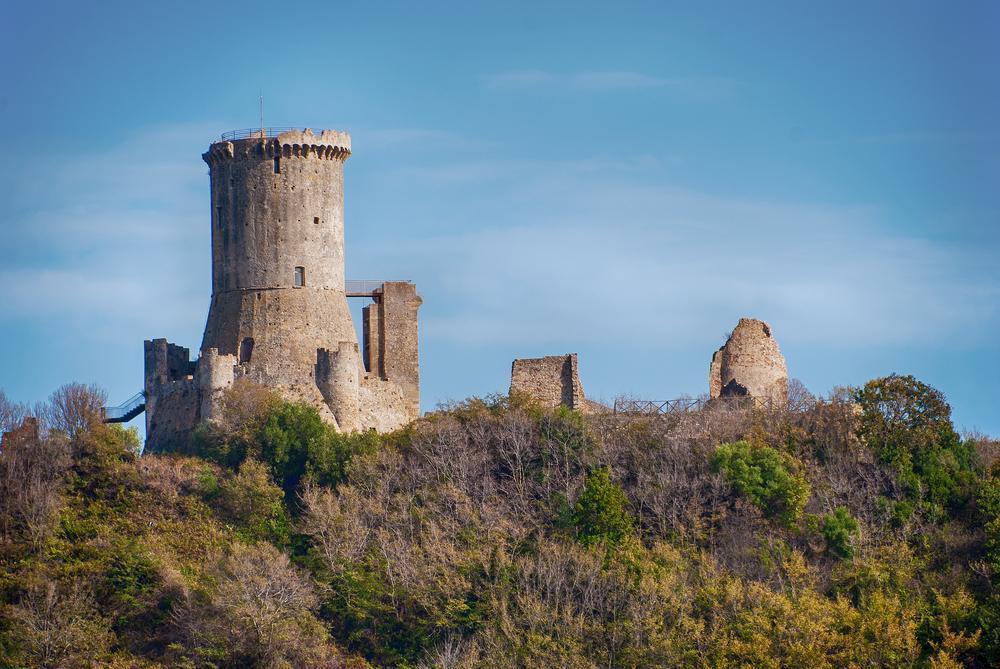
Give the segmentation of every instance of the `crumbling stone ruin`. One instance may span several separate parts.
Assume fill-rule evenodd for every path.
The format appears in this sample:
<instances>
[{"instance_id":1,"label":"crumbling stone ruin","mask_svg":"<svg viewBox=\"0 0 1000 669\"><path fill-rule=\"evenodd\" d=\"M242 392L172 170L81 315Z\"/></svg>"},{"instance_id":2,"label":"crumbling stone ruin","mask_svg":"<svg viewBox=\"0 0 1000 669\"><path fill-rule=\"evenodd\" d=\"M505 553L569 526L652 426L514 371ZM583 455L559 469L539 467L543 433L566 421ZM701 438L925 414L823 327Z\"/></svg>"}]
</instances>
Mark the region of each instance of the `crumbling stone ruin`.
<instances>
[{"instance_id":1,"label":"crumbling stone ruin","mask_svg":"<svg viewBox=\"0 0 1000 669\"><path fill-rule=\"evenodd\" d=\"M597 412L607 408L600 404L586 399L584 393L578 370L578 357L576 352L564 355L529 359L515 359L512 364L510 395L521 394L532 397L544 406L554 408L561 405L587 413Z\"/></svg>"},{"instance_id":2,"label":"crumbling stone ruin","mask_svg":"<svg viewBox=\"0 0 1000 669\"><path fill-rule=\"evenodd\" d=\"M767 323L756 319L742 317L724 345L713 354L710 367L709 390L711 398L734 396L749 396L779 406L787 405L788 394L788 375L785 361Z\"/></svg>"},{"instance_id":3,"label":"crumbling stone ruin","mask_svg":"<svg viewBox=\"0 0 1000 669\"><path fill-rule=\"evenodd\" d=\"M38 442L40 434L40 426L36 417L26 416L22 421L20 425L0 434L0 452L9 449L13 449L20 445L29 444Z\"/></svg>"},{"instance_id":4,"label":"crumbling stone ruin","mask_svg":"<svg viewBox=\"0 0 1000 669\"><path fill-rule=\"evenodd\" d=\"M325 419L343 431L396 429L419 416L418 310L422 300L409 282L379 282L350 291L352 296L366 296L374 301L363 309L363 348L361 352L347 302L348 290L345 280L343 165L352 152L348 133L325 130L315 134L310 129L279 132L255 131L213 143L203 157L211 172L212 297L199 359L191 360L188 349L158 339L145 342L145 378L147 449L168 450L184 440L199 422L216 419L220 393L241 377L278 390L284 397L313 404Z\"/></svg>"}]
</instances>

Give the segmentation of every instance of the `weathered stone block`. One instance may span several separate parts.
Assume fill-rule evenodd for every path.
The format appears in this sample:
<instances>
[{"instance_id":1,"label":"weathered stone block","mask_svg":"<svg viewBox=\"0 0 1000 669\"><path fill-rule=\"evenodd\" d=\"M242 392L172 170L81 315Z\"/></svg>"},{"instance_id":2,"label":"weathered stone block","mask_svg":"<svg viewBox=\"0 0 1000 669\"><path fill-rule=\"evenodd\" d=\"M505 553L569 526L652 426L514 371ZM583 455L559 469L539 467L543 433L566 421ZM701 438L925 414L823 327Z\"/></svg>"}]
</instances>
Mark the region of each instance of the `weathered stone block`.
<instances>
[{"instance_id":1,"label":"weathered stone block","mask_svg":"<svg viewBox=\"0 0 1000 669\"><path fill-rule=\"evenodd\" d=\"M530 359L515 359L512 364L510 394L520 393L533 397L545 406L554 408L560 405L587 412L595 408L585 398L583 388L579 377L577 353Z\"/></svg>"}]
</instances>

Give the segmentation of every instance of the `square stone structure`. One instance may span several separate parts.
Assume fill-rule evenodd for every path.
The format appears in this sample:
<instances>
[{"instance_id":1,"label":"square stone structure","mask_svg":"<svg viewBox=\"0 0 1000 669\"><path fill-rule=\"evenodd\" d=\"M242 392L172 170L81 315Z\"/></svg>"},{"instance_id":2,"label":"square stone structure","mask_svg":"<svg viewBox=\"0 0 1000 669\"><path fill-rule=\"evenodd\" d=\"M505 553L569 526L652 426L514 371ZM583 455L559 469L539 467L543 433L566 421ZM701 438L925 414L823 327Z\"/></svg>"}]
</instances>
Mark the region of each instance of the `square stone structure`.
<instances>
[{"instance_id":1,"label":"square stone structure","mask_svg":"<svg viewBox=\"0 0 1000 669\"><path fill-rule=\"evenodd\" d=\"M343 431L367 430L392 431L419 416L418 310L422 300L409 282L377 282L360 293L374 301L364 309L364 353L362 357L347 301L345 275L343 166L351 151L351 138L346 132L264 129L226 134L203 155L211 173L212 296L199 359L191 361L188 349L158 339L145 342L145 379L147 447L151 452L183 448L197 424L217 418L219 394L241 377L274 389L287 399L313 404L325 419Z\"/></svg>"},{"instance_id":2,"label":"square stone structure","mask_svg":"<svg viewBox=\"0 0 1000 669\"><path fill-rule=\"evenodd\" d=\"M561 405L585 413L599 413L607 411L607 407L599 403L586 399L579 373L578 358L576 353L527 359L515 359L512 363L510 394L522 394L532 397L545 407L554 408Z\"/></svg>"}]
</instances>

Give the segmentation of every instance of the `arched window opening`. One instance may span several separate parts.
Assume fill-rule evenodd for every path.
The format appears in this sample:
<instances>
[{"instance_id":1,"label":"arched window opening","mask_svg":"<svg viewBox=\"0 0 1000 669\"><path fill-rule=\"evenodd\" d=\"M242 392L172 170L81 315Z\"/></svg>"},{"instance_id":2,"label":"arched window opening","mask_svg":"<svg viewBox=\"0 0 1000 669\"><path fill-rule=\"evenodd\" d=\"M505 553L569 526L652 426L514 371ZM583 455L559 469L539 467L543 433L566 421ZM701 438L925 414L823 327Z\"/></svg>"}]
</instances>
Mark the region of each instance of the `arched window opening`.
<instances>
[{"instance_id":1,"label":"arched window opening","mask_svg":"<svg viewBox=\"0 0 1000 669\"><path fill-rule=\"evenodd\" d=\"M254 341L253 338L247 337L242 340L239 352L239 363L242 364L250 362L254 345Z\"/></svg>"}]
</instances>

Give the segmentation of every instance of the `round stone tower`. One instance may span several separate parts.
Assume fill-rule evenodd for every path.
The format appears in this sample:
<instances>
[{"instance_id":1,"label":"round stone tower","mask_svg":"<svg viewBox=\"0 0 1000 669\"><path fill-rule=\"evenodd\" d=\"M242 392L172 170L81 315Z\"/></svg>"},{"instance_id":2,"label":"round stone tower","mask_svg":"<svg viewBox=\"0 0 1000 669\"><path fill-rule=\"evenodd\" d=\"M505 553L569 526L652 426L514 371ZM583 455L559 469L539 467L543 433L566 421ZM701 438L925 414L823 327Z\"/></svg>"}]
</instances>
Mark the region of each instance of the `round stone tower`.
<instances>
[{"instance_id":1,"label":"round stone tower","mask_svg":"<svg viewBox=\"0 0 1000 669\"><path fill-rule=\"evenodd\" d=\"M768 324L760 320L742 317L724 345L713 354L710 369L710 394L711 398L745 395L770 402L775 406L784 406L787 402L788 377L786 363Z\"/></svg>"},{"instance_id":2,"label":"round stone tower","mask_svg":"<svg viewBox=\"0 0 1000 669\"><path fill-rule=\"evenodd\" d=\"M408 281L367 281L345 282L343 162L352 154L349 134L333 131L259 129L227 133L202 155L211 172L212 297L199 359L191 361L189 349L158 339L145 341L144 405L147 423L147 447L151 452L185 449L197 425L219 419L225 391L243 378L278 391L283 398L310 403L323 418L341 431L392 431L419 417L418 310L422 300ZM347 302L348 295L372 300L363 310L364 353L363 357Z\"/></svg>"},{"instance_id":3,"label":"round stone tower","mask_svg":"<svg viewBox=\"0 0 1000 669\"><path fill-rule=\"evenodd\" d=\"M358 343L345 295L343 166L352 151L349 134L326 130L316 134L308 130L274 133L260 132L215 142L203 156L209 166L211 183L212 293L210 310L201 347L203 355L211 349L236 358L237 372L255 382L292 391L293 396L319 404L323 401L314 379L318 350L339 350L341 342Z\"/></svg>"}]
</instances>

